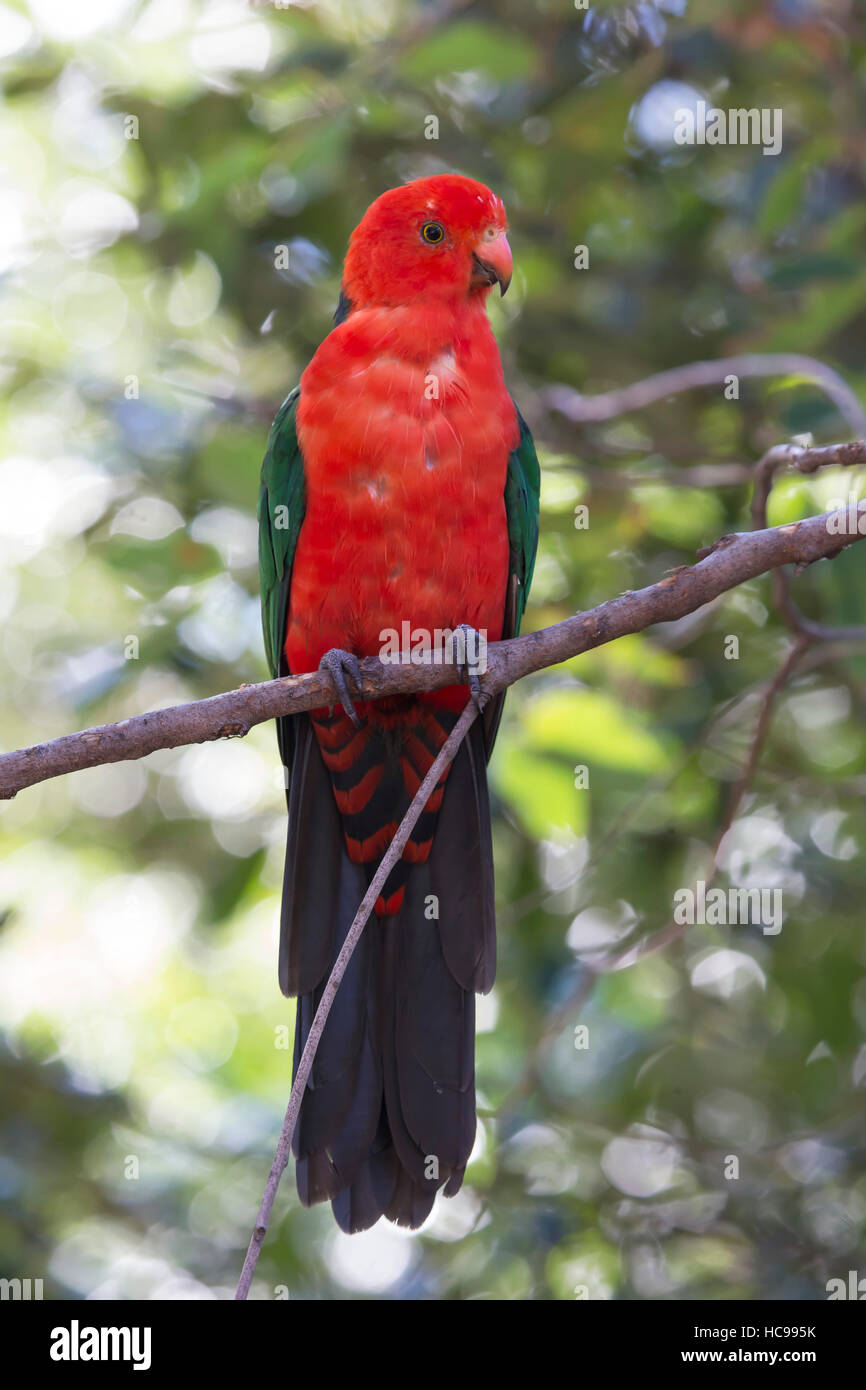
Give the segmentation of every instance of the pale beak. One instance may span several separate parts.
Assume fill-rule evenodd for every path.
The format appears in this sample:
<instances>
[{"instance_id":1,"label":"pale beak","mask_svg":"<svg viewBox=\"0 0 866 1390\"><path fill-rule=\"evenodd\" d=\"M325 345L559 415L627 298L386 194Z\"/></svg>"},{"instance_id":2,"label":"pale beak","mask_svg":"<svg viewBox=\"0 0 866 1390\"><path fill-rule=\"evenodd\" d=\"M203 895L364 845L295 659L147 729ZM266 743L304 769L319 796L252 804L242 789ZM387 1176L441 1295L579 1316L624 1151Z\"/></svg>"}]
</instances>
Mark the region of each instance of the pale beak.
<instances>
[{"instance_id":1,"label":"pale beak","mask_svg":"<svg viewBox=\"0 0 866 1390\"><path fill-rule=\"evenodd\" d=\"M471 288L483 288L498 283L500 287L500 294L504 295L511 281L513 268L512 253L505 233L501 233L495 237L483 240L473 248L473 264L470 282Z\"/></svg>"}]
</instances>

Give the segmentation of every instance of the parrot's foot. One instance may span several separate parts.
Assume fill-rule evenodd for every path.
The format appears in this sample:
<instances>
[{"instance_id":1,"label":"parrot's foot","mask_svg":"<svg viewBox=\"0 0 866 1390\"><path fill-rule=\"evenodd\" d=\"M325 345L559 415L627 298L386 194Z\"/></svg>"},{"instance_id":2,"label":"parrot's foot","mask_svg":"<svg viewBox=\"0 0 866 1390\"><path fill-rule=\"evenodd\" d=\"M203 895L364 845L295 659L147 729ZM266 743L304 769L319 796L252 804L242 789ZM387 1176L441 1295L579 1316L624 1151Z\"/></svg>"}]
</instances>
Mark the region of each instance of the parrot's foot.
<instances>
[{"instance_id":1,"label":"parrot's foot","mask_svg":"<svg viewBox=\"0 0 866 1390\"><path fill-rule=\"evenodd\" d=\"M345 714L357 729L361 729L361 721L357 713L346 682L347 673L358 691L361 687L362 679L359 661L354 654L340 648L333 648L324 655L319 664L319 670L327 671L331 678L337 696ZM333 714L333 704L328 711Z\"/></svg>"},{"instance_id":2,"label":"parrot's foot","mask_svg":"<svg viewBox=\"0 0 866 1390\"><path fill-rule=\"evenodd\" d=\"M458 625L455 631L464 633L464 661L458 664L458 668L470 690L470 695L480 715L491 696L483 688L480 675L474 662L470 662L468 654L471 650L477 655L482 652L486 652L486 641L477 630L466 623Z\"/></svg>"}]
</instances>

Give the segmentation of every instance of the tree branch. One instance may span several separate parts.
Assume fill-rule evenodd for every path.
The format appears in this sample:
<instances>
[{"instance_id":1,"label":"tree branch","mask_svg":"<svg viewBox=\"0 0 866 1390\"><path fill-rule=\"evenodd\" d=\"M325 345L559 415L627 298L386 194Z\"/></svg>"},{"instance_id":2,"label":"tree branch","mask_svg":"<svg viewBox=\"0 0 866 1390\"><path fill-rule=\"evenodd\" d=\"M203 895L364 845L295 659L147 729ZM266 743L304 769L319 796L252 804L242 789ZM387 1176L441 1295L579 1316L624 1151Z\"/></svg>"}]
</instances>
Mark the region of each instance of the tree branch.
<instances>
[{"instance_id":1,"label":"tree branch","mask_svg":"<svg viewBox=\"0 0 866 1390\"><path fill-rule=\"evenodd\" d=\"M764 354L754 353L701 362L693 362L658 373L620 389L595 395L585 395L566 385L553 386L544 393L546 403L575 423L604 422L686 390L720 384L727 376L760 377L795 375L817 384L833 402L854 433L866 434L866 413L857 395L842 377L826 363L802 354L788 353Z\"/></svg>"},{"instance_id":2,"label":"tree branch","mask_svg":"<svg viewBox=\"0 0 866 1390\"><path fill-rule=\"evenodd\" d=\"M615 597L594 609L528 635L489 645L483 687L490 696L529 674L652 625L681 618L742 583L789 563L800 568L835 554L864 536L844 533L848 509L841 509L775 528L724 536L700 553L698 563L676 569L652 586ZM328 674L318 672L247 686L217 696L144 714L0 755L0 799L9 799L22 789L60 775L98 765L138 759L154 751L246 734L252 726L279 716L327 706L334 698ZM454 663L412 665L382 663L374 657L361 662L362 684L355 694L362 699L432 690L462 682ZM866 503L858 503L858 517L866 517Z\"/></svg>"}]
</instances>

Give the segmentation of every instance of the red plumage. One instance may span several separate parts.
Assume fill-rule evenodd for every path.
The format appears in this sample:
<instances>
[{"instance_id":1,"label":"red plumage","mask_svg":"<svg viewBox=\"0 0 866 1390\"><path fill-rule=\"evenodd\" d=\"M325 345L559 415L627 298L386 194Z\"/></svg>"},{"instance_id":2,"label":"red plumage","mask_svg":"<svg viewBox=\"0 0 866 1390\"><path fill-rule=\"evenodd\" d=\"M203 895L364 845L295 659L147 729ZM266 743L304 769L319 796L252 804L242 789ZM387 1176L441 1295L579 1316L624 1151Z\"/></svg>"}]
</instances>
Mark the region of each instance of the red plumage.
<instances>
[{"instance_id":1,"label":"red plumage","mask_svg":"<svg viewBox=\"0 0 866 1390\"><path fill-rule=\"evenodd\" d=\"M374 204L351 239L343 286L353 311L325 340L302 376L297 419L307 486L307 509L294 560L286 651L292 670L312 670L330 647L347 647L367 655L380 651L383 631L408 619L429 630L463 622L486 628L492 641L501 634L509 558L503 489L508 458L518 439L516 414L504 382L498 350L484 309L485 290L469 291L472 245L485 246L484 231L489 225L504 233L504 210L499 199L471 181L442 176L394 190ZM440 252L405 232L424 220L429 208L440 208L439 218L455 226L454 247Z\"/></svg>"}]
</instances>

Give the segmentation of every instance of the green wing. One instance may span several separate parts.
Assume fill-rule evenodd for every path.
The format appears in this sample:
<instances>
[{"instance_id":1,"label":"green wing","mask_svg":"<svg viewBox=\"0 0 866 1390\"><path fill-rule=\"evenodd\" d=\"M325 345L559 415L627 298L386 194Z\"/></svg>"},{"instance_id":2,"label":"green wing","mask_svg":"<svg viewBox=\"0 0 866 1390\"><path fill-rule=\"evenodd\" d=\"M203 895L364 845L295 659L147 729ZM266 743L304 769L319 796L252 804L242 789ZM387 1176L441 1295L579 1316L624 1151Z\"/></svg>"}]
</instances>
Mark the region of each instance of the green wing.
<instances>
[{"instance_id":1,"label":"green wing","mask_svg":"<svg viewBox=\"0 0 866 1390\"><path fill-rule=\"evenodd\" d=\"M533 575L538 540L539 524L540 470L533 439L526 422L517 409L520 432L519 443L509 456L505 490L505 503L509 543L509 575L502 635L504 639L518 635ZM484 712L485 753L490 757L501 717L505 692L492 698Z\"/></svg>"},{"instance_id":2,"label":"green wing","mask_svg":"<svg viewBox=\"0 0 866 1390\"><path fill-rule=\"evenodd\" d=\"M265 651L271 675L275 678L286 672L282 651L285 637L291 570L305 509L305 486L303 461L297 436L295 417L299 391L296 387L282 404L271 427L262 468L258 507L260 584Z\"/></svg>"},{"instance_id":3,"label":"green wing","mask_svg":"<svg viewBox=\"0 0 866 1390\"><path fill-rule=\"evenodd\" d=\"M272 425L263 462L258 506L260 587L265 651L271 675L275 678L287 673L283 654L288 610L292 564L305 511L306 495L303 460L297 436L295 415L299 392L296 387L282 404ZM292 716L277 719L277 733L282 762L288 774L291 768L294 744L294 725Z\"/></svg>"},{"instance_id":4,"label":"green wing","mask_svg":"<svg viewBox=\"0 0 866 1390\"><path fill-rule=\"evenodd\" d=\"M539 530L540 469L533 440L527 425L518 409L517 413L520 430L520 439L517 448L510 454L505 489L505 501L510 551L509 574L509 588L503 637L517 636L519 631L533 575Z\"/></svg>"}]
</instances>

